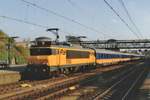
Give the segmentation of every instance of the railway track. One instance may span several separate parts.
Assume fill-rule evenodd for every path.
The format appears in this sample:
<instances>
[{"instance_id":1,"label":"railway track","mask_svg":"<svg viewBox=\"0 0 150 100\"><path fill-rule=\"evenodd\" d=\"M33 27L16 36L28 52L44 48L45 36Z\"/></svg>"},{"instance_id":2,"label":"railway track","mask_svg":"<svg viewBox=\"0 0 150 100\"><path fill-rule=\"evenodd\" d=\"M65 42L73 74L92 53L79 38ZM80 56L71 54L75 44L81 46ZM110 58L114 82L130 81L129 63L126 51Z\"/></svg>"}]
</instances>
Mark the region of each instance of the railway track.
<instances>
[{"instance_id":1,"label":"railway track","mask_svg":"<svg viewBox=\"0 0 150 100\"><path fill-rule=\"evenodd\" d=\"M47 93L43 94L46 95L42 97L42 94L39 99L40 100L51 99L49 98L53 99L51 98L52 96L55 97L56 100L56 97L59 98L63 95L60 94L66 95L65 94L73 92L73 91L68 88L68 87L70 86L61 88L56 91L52 93L50 93L50 92L46 94ZM89 77L91 78L87 77L89 78L85 81L84 79L84 82L81 83L81 81L79 85L78 81L76 84L73 85L72 83L72 86L69 87L76 87L74 88L77 89L81 88L79 87L82 86L81 84L85 84L90 82L94 80L95 79L95 75L94 77ZM75 91L75 90L74 89L74 91Z\"/></svg>"},{"instance_id":2,"label":"railway track","mask_svg":"<svg viewBox=\"0 0 150 100\"><path fill-rule=\"evenodd\" d=\"M2 95L6 93L14 92L25 88L28 87L30 87L36 85L41 84L45 82L45 83L48 82L54 82L62 79L65 77L56 77L58 78L43 80L26 80L11 84L5 85L0 86L0 92L1 90L0 95Z\"/></svg>"},{"instance_id":3,"label":"railway track","mask_svg":"<svg viewBox=\"0 0 150 100\"><path fill-rule=\"evenodd\" d=\"M129 65L123 68L122 68L112 71L105 73L103 73L101 74L87 79L87 81L83 80L85 81L80 84L82 86L80 86L81 88L74 90L76 91L66 93L66 94L61 97L59 97L63 100L64 97L68 99L69 99L75 96L77 92L77 94L81 94L75 98L77 98L77 100L85 100L85 99L87 100L91 98L91 97L96 94L94 94L95 92L94 93L88 92L90 93L84 92L86 93L82 92L79 91L87 91L86 88L90 87L88 86L92 87L94 86L99 87L98 90L98 91L102 91L101 92L107 89L106 87L110 86L112 84L117 81L117 79L121 78L120 79L125 75L128 74L131 70L135 68L136 67L131 67L131 64L129 64ZM105 80L96 81L97 79L99 80L99 77L104 75L107 74L107 77L105 77ZM97 89L95 88L96 90L93 91L97 91ZM101 83L98 82L103 82Z\"/></svg>"},{"instance_id":4,"label":"railway track","mask_svg":"<svg viewBox=\"0 0 150 100\"><path fill-rule=\"evenodd\" d=\"M135 68L132 70L130 72L120 79L114 84L110 87L104 90L100 90L93 96L88 100L127 100L130 95L130 94L134 89L143 76L146 74L147 70L147 68L139 66L140 67Z\"/></svg>"},{"instance_id":5,"label":"railway track","mask_svg":"<svg viewBox=\"0 0 150 100\"><path fill-rule=\"evenodd\" d=\"M43 82L39 84L29 88L23 90L19 90L18 92L16 91L11 93L3 94L5 95L0 95L0 99L19 99L24 100L28 98L35 99L36 99L47 94L51 94L52 95L48 98L52 98L56 96L56 92L60 91L61 90L66 88L69 89L71 88L71 86L76 86L74 85L78 84L79 81L88 77L95 74L96 73L84 73L86 74L81 74L71 77L67 77L69 78L59 80L55 82L49 81L48 83L48 80L46 84L45 81L41 81ZM68 88L69 86L70 88Z\"/></svg>"},{"instance_id":6,"label":"railway track","mask_svg":"<svg viewBox=\"0 0 150 100\"><path fill-rule=\"evenodd\" d=\"M61 95L62 94L66 93L66 92L74 90L75 88L79 88L80 87L79 82L84 79L89 78L87 77L93 76L101 72L109 70L112 68L112 70L116 68L116 69L124 66L119 65L116 65L114 66L110 66L110 68L104 68L103 70L101 69L97 69L93 71L84 73L79 73L71 76L58 78L54 79L50 79L38 81L32 81L22 82L15 84L14 83L14 88L12 85L8 86L0 87L0 90L4 92L1 92L0 95L0 99L8 100L9 99L14 99L25 100L30 98L31 99L37 99L39 98L41 100L50 99L50 98L52 99ZM21 84L27 84L31 86L29 87L20 87Z\"/></svg>"},{"instance_id":7,"label":"railway track","mask_svg":"<svg viewBox=\"0 0 150 100\"><path fill-rule=\"evenodd\" d=\"M55 92L51 93L50 92L46 94L45 92L43 97L41 94L39 98L37 99L39 100L45 100L54 99L58 99L63 95L67 93L70 93L76 90L77 89L79 89L81 85L81 82L80 84L79 82L80 78L77 79L79 79L77 83L76 81L74 84L66 86L65 88L65 86L56 90ZM94 75L97 75L95 73L99 72L97 71L99 70L95 70L95 72L93 76L92 78L90 77L91 78L87 77L89 79L86 81L82 82L82 84L85 84L91 82L93 79L94 81L95 76L94 78ZM73 90L69 88L74 87L74 89ZM83 79L85 79L84 77Z\"/></svg>"}]
</instances>

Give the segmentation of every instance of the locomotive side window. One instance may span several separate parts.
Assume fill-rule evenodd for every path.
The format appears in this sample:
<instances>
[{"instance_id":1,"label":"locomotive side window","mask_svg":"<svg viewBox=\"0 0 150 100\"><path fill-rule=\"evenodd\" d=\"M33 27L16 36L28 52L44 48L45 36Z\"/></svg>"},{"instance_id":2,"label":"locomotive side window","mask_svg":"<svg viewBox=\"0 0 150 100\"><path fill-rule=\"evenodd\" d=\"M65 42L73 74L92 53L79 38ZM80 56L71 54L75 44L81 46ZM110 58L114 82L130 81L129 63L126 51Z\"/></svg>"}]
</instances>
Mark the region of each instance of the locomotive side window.
<instances>
[{"instance_id":1,"label":"locomotive side window","mask_svg":"<svg viewBox=\"0 0 150 100\"><path fill-rule=\"evenodd\" d=\"M68 59L77 58L89 58L90 53L86 51L79 51L71 50L67 50L66 55L67 60Z\"/></svg>"},{"instance_id":2,"label":"locomotive side window","mask_svg":"<svg viewBox=\"0 0 150 100\"><path fill-rule=\"evenodd\" d=\"M45 48L31 48L30 51L30 55L36 56L37 55L49 55L56 54L56 50L55 49Z\"/></svg>"}]
</instances>

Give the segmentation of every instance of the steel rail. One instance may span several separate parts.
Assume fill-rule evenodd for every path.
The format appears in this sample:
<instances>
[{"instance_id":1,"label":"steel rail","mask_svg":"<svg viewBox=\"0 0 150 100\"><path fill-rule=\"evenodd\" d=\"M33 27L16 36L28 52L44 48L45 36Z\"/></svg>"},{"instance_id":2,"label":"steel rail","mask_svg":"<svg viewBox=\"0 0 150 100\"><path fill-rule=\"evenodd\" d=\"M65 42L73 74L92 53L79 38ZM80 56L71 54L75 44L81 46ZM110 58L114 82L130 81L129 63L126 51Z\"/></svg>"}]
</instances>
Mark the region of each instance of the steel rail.
<instances>
[{"instance_id":1,"label":"steel rail","mask_svg":"<svg viewBox=\"0 0 150 100\"><path fill-rule=\"evenodd\" d=\"M137 69L133 69L131 72L120 80L118 81L106 90L102 93L101 92L96 94L93 98L93 100L98 100L102 98L108 94L112 89L113 91L113 88L120 84L122 82L126 79L136 71L137 71Z\"/></svg>"}]
</instances>

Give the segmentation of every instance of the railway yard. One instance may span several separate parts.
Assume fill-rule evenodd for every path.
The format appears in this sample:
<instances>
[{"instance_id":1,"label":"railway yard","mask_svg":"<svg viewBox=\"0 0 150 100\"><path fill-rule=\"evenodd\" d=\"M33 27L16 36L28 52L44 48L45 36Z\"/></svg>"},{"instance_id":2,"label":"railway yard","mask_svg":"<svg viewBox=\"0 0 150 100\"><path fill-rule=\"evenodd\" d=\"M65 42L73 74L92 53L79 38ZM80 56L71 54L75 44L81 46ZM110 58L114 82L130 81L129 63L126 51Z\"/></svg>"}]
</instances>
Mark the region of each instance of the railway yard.
<instances>
[{"instance_id":1,"label":"railway yard","mask_svg":"<svg viewBox=\"0 0 150 100\"><path fill-rule=\"evenodd\" d=\"M138 53L133 53L108 50L92 48L86 48L79 46L80 47L72 46L66 46L56 42L53 43L50 38L46 37L39 37L34 40L34 43L30 46L29 51L30 53L27 59L27 63L22 65L17 65L5 64L6 66L2 66L0 73L0 100L29 100L27 99L36 100L95 100L127 100L134 97L136 91L140 88L149 72L149 59L145 57L145 55Z\"/></svg>"},{"instance_id":2,"label":"railway yard","mask_svg":"<svg viewBox=\"0 0 150 100\"><path fill-rule=\"evenodd\" d=\"M66 46L62 44L55 42L51 41L49 37L39 37L34 40L34 43L30 46L29 51L29 55L25 64L19 65L20 64L14 65L1 63L0 78L0 100L29 100L27 99L36 100L96 100L127 100L135 97L135 93L140 89L144 81L149 72L149 59L145 57L145 55L137 53L133 53L108 50L92 48L86 48L79 46L80 47L72 46Z\"/></svg>"},{"instance_id":3,"label":"railway yard","mask_svg":"<svg viewBox=\"0 0 150 100\"><path fill-rule=\"evenodd\" d=\"M149 8L150 0L141 1L143 0L65 0L1 0L0 3L0 100L150 100L150 36L149 32L150 20Z\"/></svg>"},{"instance_id":4,"label":"railway yard","mask_svg":"<svg viewBox=\"0 0 150 100\"><path fill-rule=\"evenodd\" d=\"M11 99L12 100L26 100L30 98L31 99L44 100L54 99L65 100L112 100L118 100L123 99L121 100L126 100L133 96L135 91L139 88L143 82L149 71L149 63L146 59L146 61L137 61L119 64L120 65L109 65L109 67L98 68L94 70L92 70L82 73L75 73L68 76L62 75L41 80L32 80L22 79L17 82L3 85L0 86L0 99L5 100ZM14 70L13 67L8 70Z\"/></svg>"}]
</instances>

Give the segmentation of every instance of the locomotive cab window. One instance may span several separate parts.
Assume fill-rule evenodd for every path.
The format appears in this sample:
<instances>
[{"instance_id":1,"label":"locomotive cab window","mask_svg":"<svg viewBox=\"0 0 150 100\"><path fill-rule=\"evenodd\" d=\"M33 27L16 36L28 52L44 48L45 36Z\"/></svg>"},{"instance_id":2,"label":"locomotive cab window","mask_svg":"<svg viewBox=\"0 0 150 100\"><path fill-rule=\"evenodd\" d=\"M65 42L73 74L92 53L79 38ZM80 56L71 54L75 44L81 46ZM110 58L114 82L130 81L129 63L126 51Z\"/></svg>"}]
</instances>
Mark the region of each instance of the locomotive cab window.
<instances>
[{"instance_id":1,"label":"locomotive cab window","mask_svg":"<svg viewBox=\"0 0 150 100\"><path fill-rule=\"evenodd\" d=\"M45 48L31 48L30 51L30 55L34 55L32 56L39 55L49 55L56 54L56 50L55 49Z\"/></svg>"}]
</instances>

